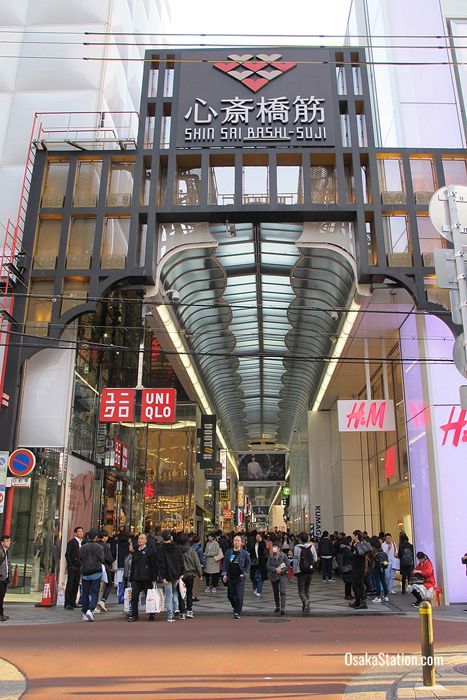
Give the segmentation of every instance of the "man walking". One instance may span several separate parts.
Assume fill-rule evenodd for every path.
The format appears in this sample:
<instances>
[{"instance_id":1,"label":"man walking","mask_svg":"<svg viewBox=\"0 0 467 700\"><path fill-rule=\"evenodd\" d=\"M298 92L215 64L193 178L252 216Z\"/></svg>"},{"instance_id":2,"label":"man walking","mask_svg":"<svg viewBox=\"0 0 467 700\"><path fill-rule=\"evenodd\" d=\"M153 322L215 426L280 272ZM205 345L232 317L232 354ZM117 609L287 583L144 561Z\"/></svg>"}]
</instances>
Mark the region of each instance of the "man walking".
<instances>
[{"instance_id":1,"label":"man walking","mask_svg":"<svg viewBox=\"0 0 467 700\"><path fill-rule=\"evenodd\" d=\"M175 613L179 611L178 594L178 583L184 572L184 562L182 549L173 542L170 531L165 530L161 532L162 540L162 544L157 548L156 561L158 570L161 577L165 592L167 616L167 622L173 622Z\"/></svg>"},{"instance_id":2,"label":"man walking","mask_svg":"<svg viewBox=\"0 0 467 700\"><path fill-rule=\"evenodd\" d=\"M108 542L109 536L107 530L101 530L98 537L98 542L104 550L104 562L107 580L108 581L104 584L102 595L97 605L96 613L101 611L107 612L106 603L112 589L113 584L112 573L112 566L114 559L110 545Z\"/></svg>"},{"instance_id":3,"label":"man walking","mask_svg":"<svg viewBox=\"0 0 467 700\"><path fill-rule=\"evenodd\" d=\"M88 541L82 545L79 551L79 557L81 564L82 579L83 583L82 602L82 621L94 622L93 612L97 603L102 575L102 566L104 563L104 552L102 547L97 541L98 529L91 529L88 534Z\"/></svg>"},{"instance_id":4,"label":"man walking","mask_svg":"<svg viewBox=\"0 0 467 700\"><path fill-rule=\"evenodd\" d=\"M384 537L385 541L382 545L382 550L387 554L388 560L388 566L385 571L386 583L389 593L395 593L394 586L396 572L400 565L397 557L396 546L392 540L392 536L390 533L386 533Z\"/></svg>"},{"instance_id":5,"label":"man walking","mask_svg":"<svg viewBox=\"0 0 467 700\"><path fill-rule=\"evenodd\" d=\"M156 579L156 574L155 555L153 549L148 546L147 541L147 534L141 533L138 537L138 547L133 553L131 563L131 568L130 579L132 583L131 604L131 613L127 621L134 622L138 620L138 612L139 598L142 591L146 594L148 589L152 588L153 583ZM154 615L150 614L148 619L155 620Z\"/></svg>"},{"instance_id":6,"label":"man walking","mask_svg":"<svg viewBox=\"0 0 467 700\"><path fill-rule=\"evenodd\" d=\"M293 574L297 577L298 593L302 603L302 614L307 616L310 612L310 591L313 569L318 557L313 543L308 541L308 536L306 532L301 532L298 536L299 543L294 547L293 554Z\"/></svg>"},{"instance_id":7,"label":"man walking","mask_svg":"<svg viewBox=\"0 0 467 700\"><path fill-rule=\"evenodd\" d=\"M72 610L79 607L76 601L81 574L81 564L79 554L83 537L83 528L80 526L76 526L73 531L74 535L72 539L68 541L65 554L67 566L67 582L65 592L65 609Z\"/></svg>"},{"instance_id":8,"label":"man walking","mask_svg":"<svg viewBox=\"0 0 467 700\"><path fill-rule=\"evenodd\" d=\"M245 585L245 579L248 575L250 571L250 556L246 550L242 548L242 539L240 535L236 535L233 540L233 548L228 549L225 553L222 574L223 580L227 585L227 595L233 609L235 619L239 619L242 611Z\"/></svg>"},{"instance_id":9,"label":"man walking","mask_svg":"<svg viewBox=\"0 0 467 700\"><path fill-rule=\"evenodd\" d=\"M9 549L11 545L11 539L9 535L2 535L0 542L0 621L3 622L8 620L9 616L4 615L4 609L3 605L8 583L10 579L11 567L11 563L9 553Z\"/></svg>"}]
</instances>

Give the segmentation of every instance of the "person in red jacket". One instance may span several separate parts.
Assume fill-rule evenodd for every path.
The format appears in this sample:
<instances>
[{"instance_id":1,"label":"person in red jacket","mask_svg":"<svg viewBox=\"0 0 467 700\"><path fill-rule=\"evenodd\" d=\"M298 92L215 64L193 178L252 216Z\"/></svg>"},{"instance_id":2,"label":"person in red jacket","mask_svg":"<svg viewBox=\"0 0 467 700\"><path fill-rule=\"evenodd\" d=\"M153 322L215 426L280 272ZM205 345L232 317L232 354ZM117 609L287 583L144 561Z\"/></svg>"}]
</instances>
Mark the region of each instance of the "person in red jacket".
<instances>
[{"instance_id":1,"label":"person in red jacket","mask_svg":"<svg viewBox=\"0 0 467 700\"><path fill-rule=\"evenodd\" d=\"M417 608L423 600L430 600L432 596L434 587L436 586L433 565L425 553L420 551L416 555L418 563L413 572L413 577L421 580L414 583L409 587L413 595L417 601L412 605Z\"/></svg>"}]
</instances>

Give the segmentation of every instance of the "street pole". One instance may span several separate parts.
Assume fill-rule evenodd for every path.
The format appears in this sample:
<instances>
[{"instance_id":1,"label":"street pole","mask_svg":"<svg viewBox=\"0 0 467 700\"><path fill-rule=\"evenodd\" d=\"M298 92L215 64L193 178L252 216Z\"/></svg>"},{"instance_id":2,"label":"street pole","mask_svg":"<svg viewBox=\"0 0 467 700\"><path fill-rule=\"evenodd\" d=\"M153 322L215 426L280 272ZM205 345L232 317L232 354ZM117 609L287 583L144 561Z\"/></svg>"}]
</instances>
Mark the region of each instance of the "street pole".
<instances>
[{"instance_id":1,"label":"street pole","mask_svg":"<svg viewBox=\"0 0 467 700\"><path fill-rule=\"evenodd\" d=\"M435 676L434 657L433 632L432 619L432 611L431 604L427 601L421 601L419 608L421 627L421 645L422 665L423 685L430 688L436 684Z\"/></svg>"}]
</instances>

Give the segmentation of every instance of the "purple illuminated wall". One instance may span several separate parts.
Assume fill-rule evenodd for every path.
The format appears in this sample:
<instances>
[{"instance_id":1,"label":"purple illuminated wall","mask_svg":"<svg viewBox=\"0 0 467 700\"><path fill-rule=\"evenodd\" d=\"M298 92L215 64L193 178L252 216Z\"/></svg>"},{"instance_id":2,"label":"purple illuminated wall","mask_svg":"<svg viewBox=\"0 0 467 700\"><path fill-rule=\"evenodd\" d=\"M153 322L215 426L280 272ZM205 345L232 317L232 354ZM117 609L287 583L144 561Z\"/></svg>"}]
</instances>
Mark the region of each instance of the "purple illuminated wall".
<instances>
[{"instance_id":1,"label":"purple illuminated wall","mask_svg":"<svg viewBox=\"0 0 467 700\"><path fill-rule=\"evenodd\" d=\"M454 340L451 332L441 320L431 316L425 318L426 336L424 356L430 360L446 360L446 364L438 363L415 365L406 359L420 356L419 341L413 339L421 336L422 321L417 333L416 319L410 318L401 329L401 350L404 361L404 396L406 404L410 475L415 539L416 548L427 552L440 573L440 562L435 559L435 534L438 538L443 557L443 567L445 592L450 603L467 602L467 581L465 569L460 560L467 549L466 525L467 463L467 412L462 412L459 405L459 387L466 382L452 364L452 348ZM439 532L435 533L431 503L431 489L436 489L437 493L439 516ZM430 479L430 471L428 459L428 445L434 457ZM422 383L422 372L425 376Z\"/></svg>"}]
</instances>

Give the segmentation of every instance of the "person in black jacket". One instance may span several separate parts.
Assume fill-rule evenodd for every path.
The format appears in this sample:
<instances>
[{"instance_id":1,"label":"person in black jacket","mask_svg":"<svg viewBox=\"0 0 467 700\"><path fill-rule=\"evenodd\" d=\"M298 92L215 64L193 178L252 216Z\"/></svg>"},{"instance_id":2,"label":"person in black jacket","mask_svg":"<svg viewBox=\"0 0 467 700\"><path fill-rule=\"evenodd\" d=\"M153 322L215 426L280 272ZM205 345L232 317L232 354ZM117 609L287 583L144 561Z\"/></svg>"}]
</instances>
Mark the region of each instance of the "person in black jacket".
<instances>
[{"instance_id":1,"label":"person in black jacket","mask_svg":"<svg viewBox=\"0 0 467 700\"><path fill-rule=\"evenodd\" d=\"M100 610L107 613L106 602L112 590L113 580L112 565L115 557L113 556L111 547L108 542L109 536L107 530L103 530L99 533L98 542L102 547L104 551L104 561L107 580L101 598L98 602L96 612Z\"/></svg>"},{"instance_id":2,"label":"person in black jacket","mask_svg":"<svg viewBox=\"0 0 467 700\"><path fill-rule=\"evenodd\" d=\"M104 563L104 553L101 546L97 541L98 529L91 529L88 534L88 542L82 545L79 551L79 557L81 564L81 569L83 585L82 602L83 621L94 622L93 612L97 603L102 573L102 566Z\"/></svg>"},{"instance_id":3,"label":"person in black jacket","mask_svg":"<svg viewBox=\"0 0 467 700\"><path fill-rule=\"evenodd\" d=\"M67 566L67 582L65 592L65 609L72 610L79 607L76 601L81 574L81 564L79 554L83 537L83 529L80 525L74 528L74 536L67 544L65 555Z\"/></svg>"},{"instance_id":4,"label":"person in black jacket","mask_svg":"<svg viewBox=\"0 0 467 700\"><path fill-rule=\"evenodd\" d=\"M164 588L166 600L167 622L174 622L174 614L179 613L178 604L178 583L184 572L184 562L183 553L180 547L173 542L171 532L165 529L161 534L162 542L158 548L156 553L158 570L161 577Z\"/></svg>"},{"instance_id":5,"label":"person in black jacket","mask_svg":"<svg viewBox=\"0 0 467 700\"><path fill-rule=\"evenodd\" d=\"M328 531L324 531L318 543L318 557L320 561L320 567L322 579L325 582L334 580L332 576L332 568L334 549L333 543L329 537Z\"/></svg>"},{"instance_id":6,"label":"person in black jacket","mask_svg":"<svg viewBox=\"0 0 467 700\"><path fill-rule=\"evenodd\" d=\"M369 542L365 540L361 531L357 530L353 532L351 549L352 555L352 586L354 593L355 601L348 606L357 609L367 609L366 596L364 581L367 565L367 556L371 551L371 546Z\"/></svg>"},{"instance_id":7,"label":"person in black jacket","mask_svg":"<svg viewBox=\"0 0 467 700\"><path fill-rule=\"evenodd\" d=\"M353 600L351 587L352 579L352 553L351 548L352 540L351 536L344 536L340 544L341 560L342 561L341 568L342 577L344 584L344 590L345 600Z\"/></svg>"},{"instance_id":8,"label":"person in black jacket","mask_svg":"<svg viewBox=\"0 0 467 700\"><path fill-rule=\"evenodd\" d=\"M400 572L402 579L402 594L406 594L407 585L412 573L414 566L414 551L413 546L409 541L408 537L405 532L401 532L399 540L399 547L398 552L400 564Z\"/></svg>"},{"instance_id":9,"label":"person in black jacket","mask_svg":"<svg viewBox=\"0 0 467 700\"><path fill-rule=\"evenodd\" d=\"M255 542L249 547L248 551L250 555L251 566L250 569L250 576L253 586L254 595L260 597L263 591L263 583L268 577L268 571L267 564L269 553L262 535L258 532L255 538Z\"/></svg>"},{"instance_id":10,"label":"person in black jacket","mask_svg":"<svg viewBox=\"0 0 467 700\"><path fill-rule=\"evenodd\" d=\"M138 620L138 609L140 594L143 590L146 595L148 589L152 588L153 583L157 578L155 557L153 549L147 546L147 538L146 534L142 533L138 537L137 546L132 555L130 577L132 586L131 599L131 613L127 621L134 622ZM150 614L149 619L154 621L154 615Z\"/></svg>"}]
</instances>

